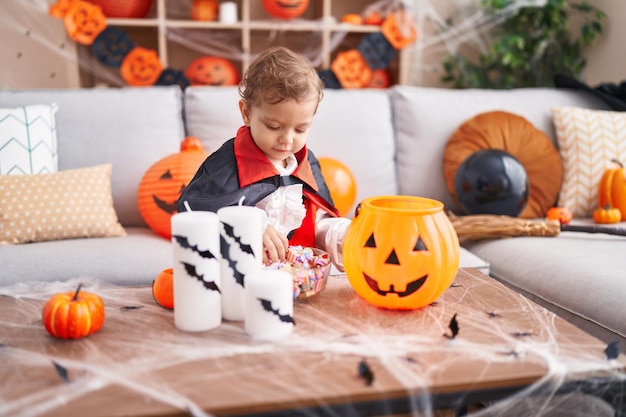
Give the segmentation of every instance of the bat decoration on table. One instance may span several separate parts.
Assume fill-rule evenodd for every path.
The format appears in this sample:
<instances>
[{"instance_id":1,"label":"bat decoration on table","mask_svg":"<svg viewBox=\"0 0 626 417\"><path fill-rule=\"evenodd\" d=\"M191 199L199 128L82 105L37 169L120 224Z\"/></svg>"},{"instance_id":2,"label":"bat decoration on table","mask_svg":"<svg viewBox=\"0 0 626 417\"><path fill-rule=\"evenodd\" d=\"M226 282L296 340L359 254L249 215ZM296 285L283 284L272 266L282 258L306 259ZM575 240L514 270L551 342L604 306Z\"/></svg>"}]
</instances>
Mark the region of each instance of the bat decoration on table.
<instances>
[{"instance_id":1,"label":"bat decoration on table","mask_svg":"<svg viewBox=\"0 0 626 417\"><path fill-rule=\"evenodd\" d=\"M202 258L209 259L217 259L210 250L203 251L199 250L197 245L191 245L189 242L187 237L178 235L174 235L172 236L181 247L185 249L189 249L199 254Z\"/></svg>"},{"instance_id":2,"label":"bat decoration on table","mask_svg":"<svg viewBox=\"0 0 626 417\"><path fill-rule=\"evenodd\" d=\"M366 359L361 359L361 360L358 365L358 376L366 381L366 385L371 386L374 380L374 376L373 372L365 360Z\"/></svg>"},{"instance_id":3,"label":"bat decoration on table","mask_svg":"<svg viewBox=\"0 0 626 417\"><path fill-rule=\"evenodd\" d=\"M236 282L244 288L244 274L236 268L237 262L236 260L231 259L229 252L229 246L224 237L220 235L220 243L222 259L226 260L229 266L233 272L233 276Z\"/></svg>"},{"instance_id":4,"label":"bat decoration on table","mask_svg":"<svg viewBox=\"0 0 626 417\"><path fill-rule=\"evenodd\" d=\"M221 293L219 288L214 281L204 281L204 275L198 274L195 265L189 264L185 262L181 262L185 268L187 274L198 279L199 281L203 283L204 287L209 290L218 291L216 292Z\"/></svg>"},{"instance_id":5,"label":"bat decoration on table","mask_svg":"<svg viewBox=\"0 0 626 417\"><path fill-rule=\"evenodd\" d=\"M228 223L222 222L226 235L230 237L235 240L239 246L240 250L246 253L250 254L254 256L255 255L251 246L251 245L247 244L243 244L241 241L241 237L235 235L233 226L229 225Z\"/></svg>"},{"instance_id":6,"label":"bat decoration on table","mask_svg":"<svg viewBox=\"0 0 626 417\"><path fill-rule=\"evenodd\" d=\"M54 366L56 371L62 380L66 382L69 382L70 380L67 368L64 367L58 363L53 360L52 359L52 363Z\"/></svg>"},{"instance_id":7,"label":"bat decoration on table","mask_svg":"<svg viewBox=\"0 0 626 417\"><path fill-rule=\"evenodd\" d=\"M450 339L453 339L458 335L459 331L459 326L456 318L457 314L455 313L450 322L448 326L451 332L451 335L447 334L444 334L444 336Z\"/></svg>"},{"instance_id":8,"label":"bat decoration on table","mask_svg":"<svg viewBox=\"0 0 626 417\"><path fill-rule=\"evenodd\" d=\"M145 306L136 305L133 305L129 306L124 306L120 307L121 312L122 311L126 311L140 309L144 307Z\"/></svg>"},{"instance_id":9,"label":"bat decoration on table","mask_svg":"<svg viewBox=\"0 0 626 417\"><path fill-rule=\"evenodd\" d=\"M512 335L512 336L520 338L523 337L528 337L532 336L532 332L515 332L510 334Z\"/></svg>"},{"instance_id":10,"label":"bat decoration on table","mask_svg":"<svg viewBox=\"0 0 626 417\"><path fill-rule=\"evenodd\" d=\"M258 298L262 305L264 310L272 313L277 316L280 320L282 322L289 323L293 323L295 326L295 322L292 316L288 314L280 314L279 309L274 309L270 300Z\"/></svg>"},{"instance_id":11,"label":"bat decoration on table","mask_svg":"<svg viewBox=\"0 0 626 417\"><path fill-rule=\"evenodd\" d=\"M620 352L619 347L619 342L616 340L607 345L606 349L604 351L608 360L612 360L618 358Z\"/></svg>"}]
</instances>

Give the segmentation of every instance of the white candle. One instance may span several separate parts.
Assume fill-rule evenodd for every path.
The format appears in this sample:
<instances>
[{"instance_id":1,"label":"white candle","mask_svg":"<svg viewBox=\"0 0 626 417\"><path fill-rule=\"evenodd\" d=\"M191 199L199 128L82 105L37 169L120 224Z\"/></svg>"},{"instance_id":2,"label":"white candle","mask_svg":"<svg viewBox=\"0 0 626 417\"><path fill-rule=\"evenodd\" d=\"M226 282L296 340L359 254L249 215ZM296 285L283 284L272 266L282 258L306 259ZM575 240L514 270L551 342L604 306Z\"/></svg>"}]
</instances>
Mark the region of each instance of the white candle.
<instances>
[{"instance_id":1,"label":"white candle","mask_svg":"<svg viewBox=\"0 0 626 417\"><path fill-rule=\"evenodd\" d=\"M182 330L191 332L211 330L221 324L220 251L219 218L215 213L203 211L175 213L171 218L171 227L173 251L173 269L174 319L176 327Z\"/></svg>"},{"instance_id":2,"label":"white candle","mask_svg":"<svg viewBox=\"0 0 626 417\"><path fill-rule=\"evenodd\" d=\"M216 211L221 223L220 231L221 235L221 272L222 294L222 317L227 320L234 321L243 321L245 305L244 296L245 283L247 276L263 267L263 236L266 213L256 207L239 205L235 206L224 207Z\"/></svg>"},{"instance_id":3,"label":"white candle","mask_svg":"<svg viewBox=\"0 0 626 417\"><path fill-rule=\"evenodd\" d=\"M237 6L235 2L230 1L220 2L219 9L219 19L221 23L225 23L232 24L237 22Z\"/></svg>"},{"instance_id":4,"label":"white candle","mask_svg":"<svg viewBox=\"0 0 626 417\"><path fill-rule=\"evenodd\" d=\"M295 324L293 317L293 279L291 274L286 271L263 269L247 276L245 295L246 304L244 328L247 334L257 339L273 339L281 337L291 332Z\"/></svg>"}]
</instances>

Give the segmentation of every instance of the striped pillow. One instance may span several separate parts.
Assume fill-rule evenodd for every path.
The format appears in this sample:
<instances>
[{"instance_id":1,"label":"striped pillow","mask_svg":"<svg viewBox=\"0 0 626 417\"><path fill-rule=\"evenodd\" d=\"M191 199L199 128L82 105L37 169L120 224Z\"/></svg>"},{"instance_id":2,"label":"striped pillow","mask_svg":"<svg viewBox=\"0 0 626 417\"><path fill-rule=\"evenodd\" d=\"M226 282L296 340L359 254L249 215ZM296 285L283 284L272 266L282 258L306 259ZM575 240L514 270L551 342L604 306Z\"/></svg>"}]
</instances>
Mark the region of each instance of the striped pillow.
<instances>
[{"instance_id":1,"label":"striped pillow","mask_svg":"<svg viewBox=\"0 0 626 417\"><path fill-rule=\"evenodd\" d=\"M571 107L553 107L552 112L559 149L563 163L563 182L559 197L558 205L569 208L574 217L590 217L597 204L598 186L603 173L606 169L616 166L611 162L612 158L626 163L626 113L622 112L595 110Z\"/></svg>"}]
</instances>

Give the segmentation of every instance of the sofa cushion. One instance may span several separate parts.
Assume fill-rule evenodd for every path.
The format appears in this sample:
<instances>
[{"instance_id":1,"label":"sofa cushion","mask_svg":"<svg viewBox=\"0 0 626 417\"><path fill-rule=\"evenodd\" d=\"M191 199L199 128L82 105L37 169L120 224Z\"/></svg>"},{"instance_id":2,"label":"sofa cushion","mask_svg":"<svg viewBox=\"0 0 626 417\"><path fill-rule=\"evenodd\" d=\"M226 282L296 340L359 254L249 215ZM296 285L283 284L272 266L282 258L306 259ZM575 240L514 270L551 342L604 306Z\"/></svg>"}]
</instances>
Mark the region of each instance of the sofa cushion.
<instances>
[{"instance_id":1,"label":"sofa cushion","mask_svg":"<svg viewBox=\"0 0 626 417\"><path fill-rule=\"evenodd\" d=\"M556 237L519 237L503 239L495 239L464 243L465 247L489 262L491 275L591 334L608 342L619 339L622 346L626 343L626 323L621 312L626 311L626 289L623 272L626 268L626 258L615 254L626 252L626 237L576 232L562 232ZM574 224L592 224L590 219L574 220ZM618 227L626 227L626 223L620 223Z\"/></svg>"},{"instance_id":2,"label":"sofa cushion","mask_svg":"<svg viewBox=\"0 0 626 417\"><path fill-rule=\"evenodd\" d=\"M331 157L344 163L355 176L357 192L355 202L348 217L352 216L354 206L363 199L370 196L396 194L397 188L394 156L395 152L394 135L388 92L384 90L332 90L326 89L311 129L307 145L317 157ZM233 137L242 121L238 106L239 95L236 87L191 87L185 91L185 115L189 134L200 138L209 152L216 150L224 141Z\"/></svg>"},{"instance_id":3,"label":"sofa cushion","mask_svg":"<svg viewBox=\"0 0 626 417\"><path fill-rule=\"evenodd\" d=\"M56 172L58 168L57 143L55 117L58 107L55 103L24 106L12 108L0 108L0 174L34 174Z\"/></svg>"},{"instance_id":4,"label":"sofa cushion","mask_svg":"<svg viewBox=\"0 0 626 417\"><path fill-rule=\"evenodd\" d=\"M602 175L606 169L615 167L612 158L626 164L626 113L622 112L594 110L567 106L569 107L556 107L552 109L559 147L563 162L564 172L563 182L558 205L569 208L574 217L590 217L598 204L598 188Z\"/></svg>"},{"instance_id":5,"label":"sofa cushion","mask_svg":"<svg viewBox=\"0 0 626 417\"><path fill-rule=\"evenodd\" d=\"M548 209L556 204L562 178L562 167L559 153L549 137L522 116L502 111L490 111L475 116L464 122L452 135L446 145L443 158L443 172L448 190L456 201L455 180L458 169L465 159L481 149L496 149L504 151L515 157L519 161L526 171L530 185L530 190L527 204L518 216L522 218L531 218L544 217Z\"/></svg>"},{"instance_id":6,"label":"sofa cushion","mask_svg":"<svg viewBox=\"0 0 626 417\"><path fill-rule=\"evenodd\" d=\"M13 107L41 103L58 103L56 119L58 150L58 169L63 170L86 167L108 163L113 164L112 187L115 209L123 226L145 225L137 206L137 189L144 172L155 162L168 155L179 151L180 143L185 135L182 116L182 94L179 86L138 88L35 90L0 91L0 107Z\"/></svg>"},{"instance_id":7,"label":"sofa cushion","mask_svg":"<svg viewBox=\"0 0 626 417\"><path fill-rule=\"evenodd\" d=\"M478 114L489 111L500 110L522 115L531 123L546 134L556 143L556 139L550 110L552 106L567 105L602 109L606 109L607 105L595 96L585 92L544 88L535 88L503 90L446 89L409 86L401 86L391 87L391 99L396 141L398 188L399 194L416 195L437 199L445 203L446 209L458 211L458 206L447 189L442 171L442 162L445 145L455 130L466 120Z\"/></svg>"},{"instance_id":8,"label":"sofa cushion","mask_svg":"<svg viewBox=\"0 0 626 417\"><path fill-rule=\"evenodd\" d=\"M0 286L6 286L22 282L27 283L39 281L65 281L76 278L95 278L117 285L150 285L161 270L172 267L172 250L170 241L159 236L146 227L126 227L127 236L84 239L73 239L39 242L26 245L8 245L0 247L0 265L2 265L0 276Z\"/></svg>"},{"instance_id":9,"label":"sofa cushion","mask_svg":"<svg viewBox=\"0 0 626 417\"><path fill-rule=\"evenodd\" d=\"M93 237L124 236L125 232L119 222L113 206L110 180L112 167L110 163L93 167L61 171L54 173L0 176L0 244L15 244L62 239Z\"/></svg>"}]
</instances>

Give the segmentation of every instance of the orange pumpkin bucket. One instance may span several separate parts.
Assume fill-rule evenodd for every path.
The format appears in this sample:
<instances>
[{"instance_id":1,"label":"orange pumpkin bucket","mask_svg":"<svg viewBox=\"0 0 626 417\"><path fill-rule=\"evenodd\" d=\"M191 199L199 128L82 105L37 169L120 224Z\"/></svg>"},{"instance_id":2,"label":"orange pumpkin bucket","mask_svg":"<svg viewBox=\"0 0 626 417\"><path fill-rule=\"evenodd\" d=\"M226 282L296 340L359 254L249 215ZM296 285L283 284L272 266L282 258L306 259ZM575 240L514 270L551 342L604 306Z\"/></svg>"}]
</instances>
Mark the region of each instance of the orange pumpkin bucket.
<instances>
[{"instance_id":1,"label":"orange pumpkin bucket","mask_svg":"<svg viewBox=\"0 0 626 417\"><path fill-rule=\"evenodd\" d=\"M413 310L429 305L448 289L454 280L459 267L460 249L459 240L455 230L443 209L443 203L427 198L400 195L372 197L362 201L344 239L343 254L345 272L352 287L365 300L378 307L399 310Z\"/></svg>"}]
</instances>

